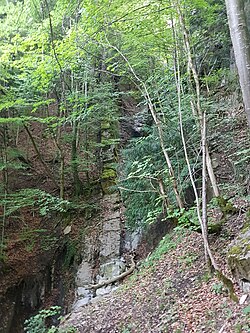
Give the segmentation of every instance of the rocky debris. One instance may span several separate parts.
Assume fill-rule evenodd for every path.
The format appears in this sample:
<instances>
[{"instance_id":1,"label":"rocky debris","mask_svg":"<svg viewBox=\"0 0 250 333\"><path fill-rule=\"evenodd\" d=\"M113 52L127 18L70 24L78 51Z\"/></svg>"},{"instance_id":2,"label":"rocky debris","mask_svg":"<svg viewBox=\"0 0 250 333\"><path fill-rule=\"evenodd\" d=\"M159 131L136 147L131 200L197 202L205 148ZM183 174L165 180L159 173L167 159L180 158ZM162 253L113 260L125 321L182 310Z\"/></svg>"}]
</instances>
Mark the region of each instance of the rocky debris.
<instances>
[{"instance_id":1,"label":"rocky debris","mask_svg":"<svg viewBox=\"0 0 250 333\"><path fill-rule=\"evenodd\" d=\"M250 229L239 234L239 235L233 242L230 246L228 253L228 263L233 275L234 275L239 282L239 284L243 291L250 294Z\"/></svg>"}]
</instances>

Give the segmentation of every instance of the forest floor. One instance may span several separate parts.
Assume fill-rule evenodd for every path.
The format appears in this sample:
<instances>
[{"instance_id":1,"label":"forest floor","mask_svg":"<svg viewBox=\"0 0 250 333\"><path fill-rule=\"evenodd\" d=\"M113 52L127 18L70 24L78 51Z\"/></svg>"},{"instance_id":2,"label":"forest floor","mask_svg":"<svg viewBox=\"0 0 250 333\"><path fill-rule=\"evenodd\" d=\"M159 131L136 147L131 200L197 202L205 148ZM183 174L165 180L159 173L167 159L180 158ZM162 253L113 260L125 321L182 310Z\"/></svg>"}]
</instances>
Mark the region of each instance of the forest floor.
<instances>
[{"instance_id":1,"label":"forest floor","mask_svg":"<svg viewBox=\"0 0 250 333\"><path fill-rule=\"evenodd\" d=\"M105 297L100 301L85 306L67 316L61 326L66 327L72 326L82 333L148 333L207 332L228 333L235 332L250 333L250 294L243 304L237 303L230 299L226 290L221 282L214 276L208 274L204 260L202 236L198 233L185 229L177 228L160 242L158 248L138 265L138 270L131 276L114 292ZM218 264L226 275L232 278L226 264L226 255L228 246L244 223L244 213L238 213L228 218L219 235L210 235L211 248ZM239 300L243 294L235 282L235 291Z\"/></svg>"}]
</instances>

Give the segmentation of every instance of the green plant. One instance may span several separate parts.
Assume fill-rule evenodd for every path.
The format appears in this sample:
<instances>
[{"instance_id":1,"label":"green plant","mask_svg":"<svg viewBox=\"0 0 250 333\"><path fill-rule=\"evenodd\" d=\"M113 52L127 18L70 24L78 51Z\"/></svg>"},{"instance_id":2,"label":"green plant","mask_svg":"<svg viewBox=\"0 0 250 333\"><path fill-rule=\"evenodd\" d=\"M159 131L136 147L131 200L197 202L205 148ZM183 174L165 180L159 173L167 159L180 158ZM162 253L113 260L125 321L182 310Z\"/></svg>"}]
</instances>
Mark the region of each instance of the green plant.
<instances>
[{"instance_id":1,"label":"green plant","mask_svg":"<svg viewBox=\"0 0 250 333\"><path fill-rule=\"evenodd\" d=\"M69 239L65 245L66 249L66 252L64 256L64 266L67 268L71 267L70 266L74 261L76 255L78 251L78 247L77 244L78 244L77 240L71 240Z\"/></svg>"},{"instance_id":2,"label":"green plant","mask_svg":"<svg viewBox=\"0 0 250 333\"><path fill-rule=\"evenodd\" d=\"M63 213L67 211L74 206L72 203L67 200L63 200L48 193L44 191L37 189L31 189L27 188L14 193L10 194L6 197L0 197L0 204L6 204L6 216L9 216L16 212L20 209L26 207L30 207L34 210L38 208L40 215L43 216L53 212Z\"/></svg>"},{"instance_id":3,"label":"green plant","mask_svg":"<svg viewBox=\"0 0 250 333\"><path fill-rule=\"evenodd\" d=\"M249 315L250 313L250 305L249 305L242 310L245 315Z\"/></svg>"},{"instance_id":4,"label":"green plant","mask_svg":"<svg viewBox=\"0 0 250 333\"><path fill-rule=\"evenodd\" d=\"M33 316L29 319L24 322L24 328L25 332L30 333L54 333L58 332L56 328L55 327L47 328L46 321L46 319L54 317L58 317L61 311L61 307L57 306L53 306L48 309L41 310L37 315Z\"/></svg>"},{"instance_id":5,"label":"green plant","mask_svg":"<svg viewBox=\"0 0 250 333\"><path fill-rule=\"evenodd\" d=\"M133 325L130 324L126 325L126 326L122 328L121 333L131 333L131 330L132 326Z\"/></svg>"},{"instance_id":6,"label":"green plant","mask_svg":"<svg viewBox=\"0 0 250 333\"><path fill-rule=\"evenodd\" d=\"M192 207L191 209L185 210L184 208L180 210L179 209L175 209L168 211L167 218L169 218L176 219L178 223L178 227L182 228L186 228L190 230L196 231L200 230L200 226L197 215L196 207Z\"/></svg>"},{"instance_id":7,"label":"green plant","mask_svg":"<svg viewBox=\"0 0 250 333\"><path fill-rule=\"evenodd\" d=\"M147 267L154 267L154 266L159 259L161 259L162 256L168 252L176 248L177 245L180 241L182 237L182 235L177 231L174 234L179 236L175 238L177 239L174 239L173 234L168 234L164 237L162 239L157 247L151 255L143 262L142 266Z\"/></svg>"},{"instance_id":8,"label":"green plant","mask_svg":"<svg viewBox=\"0 0 250 333\"><path fill-rule=\"evenodd\" d=\"M190 253L186 252L188 253L186 253L182 256L179 259L180 262L186 264L187 266L191 266L197 258L198 258L196 254Z\"/></svg>"},{"instance_id":9,"label":"green plant","mask_svg":"<svg viewBox=\"0 0 250 333\"><path fill-rule=\"evenodd\" d=\"M44 229L32 229L27 227L22 230L20 234L20 240L25 243L25 247L28 252L31 252L33 249L35 245L35 244L39 238L39 236L43 237L43 234L48 230Z\"/></svg>"},{"instance_id":10,"label":"green plant","mask_svg":"<svg viewBox=\"0 0 250 333\"><path fill-rule=\"evenodd\" d=\"M212 292L214 292L216 294L222 294L226 291L225 290L224 286L222 282L218 282L220 283L214 283L212 286Z\"/></svg>"}]
</instances>

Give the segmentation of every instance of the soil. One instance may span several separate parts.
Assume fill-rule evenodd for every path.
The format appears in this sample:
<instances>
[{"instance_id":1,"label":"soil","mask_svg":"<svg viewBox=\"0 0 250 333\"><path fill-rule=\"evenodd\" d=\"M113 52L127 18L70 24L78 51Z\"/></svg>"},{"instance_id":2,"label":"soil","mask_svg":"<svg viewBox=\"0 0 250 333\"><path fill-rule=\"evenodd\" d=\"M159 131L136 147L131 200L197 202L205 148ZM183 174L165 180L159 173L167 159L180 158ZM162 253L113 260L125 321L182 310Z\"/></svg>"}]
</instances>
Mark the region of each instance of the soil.
<instances>
[{"instance_id":1,"label":"soil","mask_svg":"<svg viewBox=\"0 0 250 333\"><path fill-rule=\"evenodd\" d=\"M151 261L150 256L139 265L138 271L128 278L118 290L112 294L107 296L101 301L83 307L76 313L72 313L64 319L62 327L75 327L79 333L148 333L181 332L192 333L211 332L229 333L238 332L245 333L250 332L250 317L249 312L250 294L242 306L230 299L226 289L216 277L208 273L204 258L202 237L199 233L188 230L174 230L171 235L171 242L175 247L169 250L158 260ZM232 279L225 260L225 255L228 246L234 237L235 231L239 229L244 219L244 214L237 214L228 218L219 236L210 235L211 247L217 262L224 273ZM234 287L239 299L242 293L234 280Z\"/></svg>"}]
</instances>

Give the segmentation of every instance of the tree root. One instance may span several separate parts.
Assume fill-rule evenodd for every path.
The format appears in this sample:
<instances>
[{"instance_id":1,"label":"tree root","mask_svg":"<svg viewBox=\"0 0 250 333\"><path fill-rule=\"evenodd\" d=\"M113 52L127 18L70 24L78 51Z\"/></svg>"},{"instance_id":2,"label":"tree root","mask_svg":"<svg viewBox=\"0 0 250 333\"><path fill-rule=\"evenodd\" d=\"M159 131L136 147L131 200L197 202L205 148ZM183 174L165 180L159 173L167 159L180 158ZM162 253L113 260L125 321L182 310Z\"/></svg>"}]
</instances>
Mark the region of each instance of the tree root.
<instances>
[{"instance_id":1,"label":"tree root","mask_svg":"<svg viewBox=\"0 0 250 333\"><path fill-rule=\"evenodd\" d=\"M131 265L129 269L121 274L108 280L102 282L98 284L89 285L89 288L92 289L96 290L103 287L121 280L132 273L136 267L136 265L133 259L133 257L131 257Z\"/></svg>"}]
</instances>

